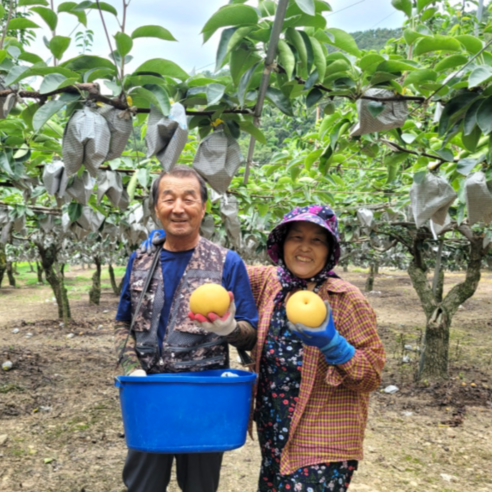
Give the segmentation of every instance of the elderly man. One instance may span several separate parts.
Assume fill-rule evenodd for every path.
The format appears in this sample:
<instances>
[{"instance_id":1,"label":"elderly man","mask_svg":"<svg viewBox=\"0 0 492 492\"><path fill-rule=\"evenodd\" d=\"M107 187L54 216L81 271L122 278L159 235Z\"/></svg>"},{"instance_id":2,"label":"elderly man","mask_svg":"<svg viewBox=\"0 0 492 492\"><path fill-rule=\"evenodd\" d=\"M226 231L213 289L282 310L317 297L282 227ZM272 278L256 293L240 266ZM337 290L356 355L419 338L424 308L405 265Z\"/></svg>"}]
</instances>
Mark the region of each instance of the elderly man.
<instances>
[{"instance_id":1,"label":"elderly man","mask_svg":"<svg viewBox=\"0 0 492 492\"><path fill-rule=\"evenodd\" d=\"M251 350L256 342L257 312L244 263L236 253L215 244L200 236L199 229L206 210L207 192L204 180L192 169L186 166L176 166L169 172L164 172L154 181L152 189L156 215L162 224L166 236L154 241L158 249L152 256L140 250L131 255L127 268L116 318L115 339L119 362L125 374L143 376L154 373L194 371L229 367L228 343L242 350ZM123 480L129 492L165 492L169 483L173 460L176 459L178 485L185 492L214 492L218 489L222 453L159 454L139 452L129 449L123 473ZM189 297L195 288L207 282L221 283L230 293L231 303L226 314L207 325L207 332L188 319Z\"/></svg>"}]
</instances>

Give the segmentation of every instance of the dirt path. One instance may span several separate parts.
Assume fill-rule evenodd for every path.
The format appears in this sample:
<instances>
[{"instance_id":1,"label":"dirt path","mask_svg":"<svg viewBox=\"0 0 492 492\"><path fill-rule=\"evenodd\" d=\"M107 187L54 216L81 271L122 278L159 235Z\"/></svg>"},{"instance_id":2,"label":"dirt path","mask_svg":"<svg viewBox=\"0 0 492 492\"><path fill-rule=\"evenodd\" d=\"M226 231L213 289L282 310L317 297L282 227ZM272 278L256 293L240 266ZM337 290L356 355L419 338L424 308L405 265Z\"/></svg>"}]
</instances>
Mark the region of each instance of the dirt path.
<instances>
[{"instance_id":1,"label":"dirt path","mask_svg":"<svg viewBox=\"0 0 492 492\"><path fill-rule=\"evenodd\" d=\"M71 290L71 305L75 321L68 326L60 326L49 288L45 286L0 289L0 363L10 359L14 365L13 370L0 372L0 491L73 492L119 492L125 490L121 481L121 470L126 451L117 392L114 386L114 365L112 323L118 299L106 288L99 307L89 306L87 295ZM401 388L395 395L377 392L371 397L370 418L365 441L365 460L361 462L350 492L410 492L428 490L451 492L470 490L477 492L492 491L492 376L492 274L484 273L477 295L460 309L453 323L450 354L451 380L439 387L413 384L412 375L416 369L418 353L404 349L405 345L417 346L425 323L424 316L406 274L388 271L376 278L375 291L367 297L378 314L380 333L387 349L388 361L381 390L391 383ZM255 492L260 456L256 442L249 440L245 446L225 455L220 492ZM343 277L360 287L365 283L365 273L345 273ZM448 276L449 288L462 277L459 273ZM90 272L73 270L68 276L90 276ZM168 491L178 492L174 481ZM403 356L409 357L411 362L402 364Z\"/></svg>"}]
</instances>

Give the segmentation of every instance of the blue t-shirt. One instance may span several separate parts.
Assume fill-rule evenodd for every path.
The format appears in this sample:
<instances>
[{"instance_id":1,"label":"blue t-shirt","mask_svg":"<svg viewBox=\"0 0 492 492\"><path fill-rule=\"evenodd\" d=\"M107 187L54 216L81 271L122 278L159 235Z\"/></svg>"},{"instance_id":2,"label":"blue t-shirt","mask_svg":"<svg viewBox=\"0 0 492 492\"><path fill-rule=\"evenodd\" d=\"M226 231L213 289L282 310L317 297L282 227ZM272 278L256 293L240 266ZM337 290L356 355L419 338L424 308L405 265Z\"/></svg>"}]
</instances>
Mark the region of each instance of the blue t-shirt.
<instances>
[{"instance_id":1,"label":"blue t-shirt","mask_svg":"<svg viewBox=\"0 0 492 492\"><path fill-rule=\"evenodd\" d=\"M227 291L233 291L236 308L235 319L246 321L256 328L258 320L258 315L245 265L237 253L229 250L227 253L223 269L222 284ZM184 272L193 253L194 249L180 252L172 252L162 249L161 256L162 273L164 280L164 294L165 300L160 319L158 330L158 336L161 347L163 341L174 295ZM120 299L116 316L116 320L123 321L131 321L131 300L129 284L131 272L136 255L135 251L130 257L123 282Z\"/></svg>"}]
</instances>

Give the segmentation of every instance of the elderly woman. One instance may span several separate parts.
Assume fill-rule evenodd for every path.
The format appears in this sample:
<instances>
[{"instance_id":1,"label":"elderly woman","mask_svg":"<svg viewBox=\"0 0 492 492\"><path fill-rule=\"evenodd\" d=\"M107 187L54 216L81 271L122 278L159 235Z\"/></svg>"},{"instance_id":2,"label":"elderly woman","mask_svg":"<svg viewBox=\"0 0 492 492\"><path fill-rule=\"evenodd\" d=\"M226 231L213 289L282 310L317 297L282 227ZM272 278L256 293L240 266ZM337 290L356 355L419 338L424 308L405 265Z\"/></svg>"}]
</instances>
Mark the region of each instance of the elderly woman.
<instances>
[{"instance_id":1,"label":"elderly woman","mask_svg":"<svg viewBox=\"0 0 492 492\"><path fill-rule=\"evenodd\" d=\"M337 218L332 210L325 206L309 206L292 210L270 234L267 243L268 254L276 266L248 266L248 273L260 316L258 327L258 341L254 351L259 382L257 387L255 416L262 457L258 492L300 491L307 492L346 491L363 453L363 438L367 420L369 393L377 389L380 383L380 374L385 362L384 350L376 330L375 314L359 290L348 282L342 280L332 271L340 256ZM315 291L325 302L328 309L325 321L318 328L309 328L300 324L292 325L286 318L286 302L292 294L301 289Z\"/></svg>"}]
</instances>

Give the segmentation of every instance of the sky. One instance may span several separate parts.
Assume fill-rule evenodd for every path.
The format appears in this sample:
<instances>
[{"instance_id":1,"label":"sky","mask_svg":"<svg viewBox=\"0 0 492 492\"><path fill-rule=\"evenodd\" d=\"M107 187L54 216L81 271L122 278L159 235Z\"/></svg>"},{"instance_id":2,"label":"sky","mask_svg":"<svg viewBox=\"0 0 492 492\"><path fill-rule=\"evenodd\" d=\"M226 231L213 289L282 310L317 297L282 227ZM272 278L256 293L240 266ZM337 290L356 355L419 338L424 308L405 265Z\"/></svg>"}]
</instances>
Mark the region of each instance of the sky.
<instances>
[{"instance_id":1,"label":"sky","mask_svg":"<svg viewBox=\"0 0 492 492\"><path fill-rule=\"evenodd\" d=\"M218 32L204 44L200 31L208 19L222 6L227 4L229 0L131 0L127 12L125 32L129 34L137 27L145 25L161 25L172 33L179 42L170 42L157 39L141 38L136 39L131 53L135 59L127 65L131 72L146 60L153 58L164 58L176 63L189 73L193 70L198 71L205 69L213 70L216 50L220 34ZM332 13L326 12L328 27L337 27L350 32L383 27L395 28L401 26L403 19L403 14L392 7L391 0L331 0ZM92 10L88 16L88 27L94 31L95 38L91 54L102 56L107 56L110 52L99 14L96 10ZM77 19L72 15L60 13L56 34L74 38L75 33L84 29L82 25L77 25ZM104 16L114 50L115 43L112 36L120 29L112 14L104 12ZM73 39L71 45L64 56L64 60L79 55ZM48 59L50 52L40 42L33 51ZM117 8L121 18L123 0L104 0ZM39 39L44 35L50 38L51 32L37 29ZM46 26L36 14L31 18L41 26ZM64 0L55 0L55 9Z\"/></svg>"}]
</instances>

